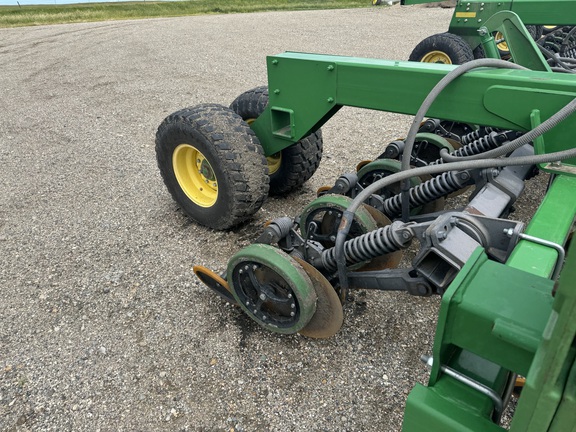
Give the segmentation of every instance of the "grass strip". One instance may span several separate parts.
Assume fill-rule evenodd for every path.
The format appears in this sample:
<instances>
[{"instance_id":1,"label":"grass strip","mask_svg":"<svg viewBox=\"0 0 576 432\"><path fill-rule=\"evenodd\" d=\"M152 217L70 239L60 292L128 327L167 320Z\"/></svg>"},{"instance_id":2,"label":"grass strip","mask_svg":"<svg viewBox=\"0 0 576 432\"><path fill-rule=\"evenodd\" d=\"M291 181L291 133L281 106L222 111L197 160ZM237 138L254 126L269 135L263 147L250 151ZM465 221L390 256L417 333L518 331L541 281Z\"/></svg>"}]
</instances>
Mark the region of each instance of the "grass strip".
<instances>
[{"instance_id":1,"label":"grass strip","mask_svg":"<svg viewBox=\"0 0 576 432\"><path fill-rule=\"evenodd\" d=\"M186 0L182 1L146 2L93 3L58 5L16 6L0 6L0 28L100 21L185 16L192 15L242 13L268 11L310 10L329 9L356 8L371 6L371 2L367 0L235 0L224 1L203 0Z\"/></svg>"}]
</instances>

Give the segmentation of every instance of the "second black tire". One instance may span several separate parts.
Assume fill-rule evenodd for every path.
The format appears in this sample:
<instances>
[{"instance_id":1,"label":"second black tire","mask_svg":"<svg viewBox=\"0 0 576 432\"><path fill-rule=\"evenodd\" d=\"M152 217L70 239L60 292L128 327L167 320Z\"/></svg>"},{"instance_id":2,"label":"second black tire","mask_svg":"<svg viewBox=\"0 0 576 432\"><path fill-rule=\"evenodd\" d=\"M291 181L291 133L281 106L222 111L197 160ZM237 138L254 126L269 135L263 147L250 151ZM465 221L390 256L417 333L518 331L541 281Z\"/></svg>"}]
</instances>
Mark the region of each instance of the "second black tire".
<instances>
[{"instance_id":1,"label":"second black tire","mask_svg":"<svg viewBox=\"0 0 576 432\"><path fill-rule=\"evenodd\" d=\"M459 36L449 33L440 33L428 37L421 41L413 50L409 57L409 61L423 62L428 63L437 63L461 65L474 59L474 55L470 46Z\"/></svg>"},{"instance_id":2,"label":"second black tire","mask_svg":"<svg viewBox=\"0 0 576 432\"><path fill-rule=\"evenodd\" d=\"M284 195L298 188L313 176L319 165L322 157L323 143L321 130L317 130L294 144L267 158L269 169L271 195ZM264 85L245 92L236 98L229 107L244 119L249 125L262 114L268 104L268 89Z\"/></svg>"}]
</instances>

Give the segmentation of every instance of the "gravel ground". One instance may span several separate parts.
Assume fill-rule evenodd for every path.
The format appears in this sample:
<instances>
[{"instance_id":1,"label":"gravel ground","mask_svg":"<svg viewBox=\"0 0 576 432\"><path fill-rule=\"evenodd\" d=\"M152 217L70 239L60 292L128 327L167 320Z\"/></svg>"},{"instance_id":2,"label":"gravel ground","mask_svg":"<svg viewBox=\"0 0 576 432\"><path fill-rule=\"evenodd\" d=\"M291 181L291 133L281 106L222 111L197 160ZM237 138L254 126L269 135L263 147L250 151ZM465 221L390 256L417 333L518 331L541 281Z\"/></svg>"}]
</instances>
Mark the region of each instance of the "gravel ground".
<instances>
[{"instance_id":1,"label":"gravel ground","mask_svg":"<svg viewBox=\"0 0 576 432\"><path fill-rule=\"evenodd\" d=\"M172 200L162 182L155 161L154 132L165 116L181 108L205 102L228 104L241 92L266 83L265 56L289 50L406 60L413 47L426 36L446 30L453 10L394 6L353 10L269 13L78 24L0 30L0 257L0 430L109 431L283 431L400 430L406 396L416 382L426 382L427 373L418 356L430 352L439 300L414 298L402 293L357 293L346 309L345 323L340 333L327 341L272 334L261 329L238 310L211 294L195 278L191 269L195 263L222 270L233 252L252 241L266 219L284 215L294 216L314 198L316 188L353 169L358 161L375 157L389 140L404 136L411 120L404 116L345 108L324 127L325 155L319 171L300 192L286 198L268 200L252 221L231 232L215 232L190 223Z\"/></svg>"}]
</instances>

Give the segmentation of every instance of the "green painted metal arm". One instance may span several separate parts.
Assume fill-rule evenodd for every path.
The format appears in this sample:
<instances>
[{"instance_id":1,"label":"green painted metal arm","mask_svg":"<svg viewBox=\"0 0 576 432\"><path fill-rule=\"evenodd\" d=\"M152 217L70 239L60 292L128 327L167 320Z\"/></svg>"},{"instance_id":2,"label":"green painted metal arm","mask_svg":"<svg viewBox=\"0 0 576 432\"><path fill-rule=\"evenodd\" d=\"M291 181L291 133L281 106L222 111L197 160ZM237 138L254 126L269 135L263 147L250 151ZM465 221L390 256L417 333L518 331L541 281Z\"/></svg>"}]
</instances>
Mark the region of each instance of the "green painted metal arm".
<instances>
[{"instance_id":1,"label":"green painted metal arm","mask_svg":"<svg viewBox=\"0 0 576 432\"><path fill-rule=\"evenodd\" d=\"M485 21L484 26L479 29L480 36L483 32L482 29L485 29L487 33L491 33L496 30L500 31L504 36L514 62L532 70L546 71L551 73L551 68L545 60L536 44L520 19L516 13L506 11L502 11L495 14ZM500 58L500 55L492 57Z\"/></svg>"},{"instance_id":2,"label":"green painted metal arm","mask_svg":"<svg viewBox=\"0 0 576 432\"><path fill-rule=\"evenodd\" d=\"M349 106L414 115L418 110L423 100L438 82L456 66L447 65L286 52L275 56L268 57L269 104L266 110L252 125L267 155L273 154L291 145L321 126L343 106ZM483 69L470 72L448 86L439 96L428 112L430 117L524 131L532 129L531 115L537 109L543 122L576 97L576 77L570 74L554 74L545 72L491 69ZM572 138L576 135L576 115L544 136L546 144L538 151L551 152L572 148Z\"/></svg>"}]
</instances>

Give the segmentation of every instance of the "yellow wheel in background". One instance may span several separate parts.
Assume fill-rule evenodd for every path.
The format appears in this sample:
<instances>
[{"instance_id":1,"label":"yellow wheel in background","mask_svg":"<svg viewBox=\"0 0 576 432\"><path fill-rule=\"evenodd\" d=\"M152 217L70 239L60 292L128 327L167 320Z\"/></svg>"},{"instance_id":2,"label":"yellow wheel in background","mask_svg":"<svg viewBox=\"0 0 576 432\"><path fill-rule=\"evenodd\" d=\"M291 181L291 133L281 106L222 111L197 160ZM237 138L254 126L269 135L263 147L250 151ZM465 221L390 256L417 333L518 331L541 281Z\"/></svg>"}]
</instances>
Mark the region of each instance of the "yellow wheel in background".
<instances>
[{"instance_id":1,"label":"yellow wheel in background","mask_svg":"<svg viewBox=\"0 0 576 432\"><path fill-rule=\"evenodd\" d=\"M436 50L428 53L422 57L421 62L430 63L452 64L452 62L450 58L445 52Z\"/></svg>"},{"instance_id":2,"label":"yellow wheel in background","mask_svg":"<svg viewBox=\"0 0 576 432\"><path fill-rule=\"evenodd\" d=\"M429 63L451 64L458 65L463 64L474 59L474 55L469 44L460 36L446 32L433 35L426 38L417 45L409 56L409 61L413 61Z\"/></svg>"}]
</instances>

